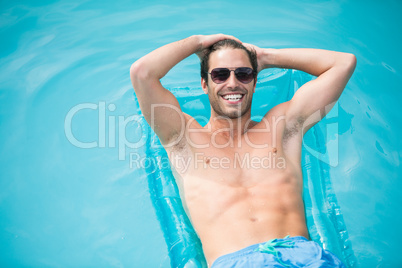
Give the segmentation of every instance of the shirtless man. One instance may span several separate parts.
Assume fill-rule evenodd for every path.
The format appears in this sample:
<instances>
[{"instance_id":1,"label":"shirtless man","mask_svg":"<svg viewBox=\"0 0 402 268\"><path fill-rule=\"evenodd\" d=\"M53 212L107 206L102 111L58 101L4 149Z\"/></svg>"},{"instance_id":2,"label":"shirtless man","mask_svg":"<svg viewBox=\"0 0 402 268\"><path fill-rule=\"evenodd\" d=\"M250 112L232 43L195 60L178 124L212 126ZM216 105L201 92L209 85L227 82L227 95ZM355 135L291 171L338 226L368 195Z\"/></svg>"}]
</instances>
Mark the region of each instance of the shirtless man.
<instances>
[{"instance_id":1,"label":"shirtless man","mask_svg":"<svg viewBox=\"0 0 402 268\"><path fill-rule=\"evenodd\" d=\"M217 267L270 267L275 265L317 267L344 267L338 258L309 239L302 196L301 144L304 133L322 118L317 116L319 110L323 117L337 101L353 72L356 64L356 58L353 54L314 49L263 49L240 41L232 36L219 34L206 36L197 35L163 46L136 61L130 69L131 80L144 117L153 128L167 152L172 165L185 209L201 241L208 266ZM175 65L195 52L201 59L201 83L203 91L208 95L211 107L211 115L208 123L203 127L192 117L182 112L176 97L161 85L160 80ZM251 121L251 104L256 85L257 73L263 69L276 67L301 70L318 77L304 85L296 92L291 100L276 106L266 113L260 122Z\"/></svg>"}]
</instances>

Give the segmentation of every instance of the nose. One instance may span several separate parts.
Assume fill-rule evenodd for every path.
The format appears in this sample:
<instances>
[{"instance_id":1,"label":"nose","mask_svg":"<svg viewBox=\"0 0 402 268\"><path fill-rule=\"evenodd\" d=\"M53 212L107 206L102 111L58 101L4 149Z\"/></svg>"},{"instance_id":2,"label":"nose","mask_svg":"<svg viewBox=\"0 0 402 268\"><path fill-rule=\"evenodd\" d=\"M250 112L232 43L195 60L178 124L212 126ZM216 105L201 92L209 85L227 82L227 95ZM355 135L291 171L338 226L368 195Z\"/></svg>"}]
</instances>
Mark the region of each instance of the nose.
<instances>
[{"instance_id":1,"label":"nose","mask_svg":"<svg viewBox=\"0 0 402 268\"><path fill-rule=\"evenodd\" d=\"M229 78L227 80L227 86L229 87L233 87L233 88L237 86L238 82L238 81L233 70L232 72L231 70Z\"/></svg>"}]
</instances>

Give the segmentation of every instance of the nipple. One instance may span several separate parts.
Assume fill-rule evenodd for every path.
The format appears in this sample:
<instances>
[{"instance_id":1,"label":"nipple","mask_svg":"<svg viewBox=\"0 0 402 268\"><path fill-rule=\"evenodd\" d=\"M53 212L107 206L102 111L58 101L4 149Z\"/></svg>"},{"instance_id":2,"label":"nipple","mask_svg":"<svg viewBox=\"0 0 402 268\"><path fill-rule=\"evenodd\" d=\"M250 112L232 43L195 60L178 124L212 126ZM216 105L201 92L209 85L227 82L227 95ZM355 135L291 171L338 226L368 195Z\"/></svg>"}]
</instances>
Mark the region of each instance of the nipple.
<instances>
[{"instance_id":1,"label":"nipple","mask_svg":"<svg viewBox=\"0 0 402 268\"><path fill-rule=\"evenodd\" d=\"M274 146L272 150L274 155L276 155L277 151L277 148L275 147Z\"/></svg>"}]
</instances>

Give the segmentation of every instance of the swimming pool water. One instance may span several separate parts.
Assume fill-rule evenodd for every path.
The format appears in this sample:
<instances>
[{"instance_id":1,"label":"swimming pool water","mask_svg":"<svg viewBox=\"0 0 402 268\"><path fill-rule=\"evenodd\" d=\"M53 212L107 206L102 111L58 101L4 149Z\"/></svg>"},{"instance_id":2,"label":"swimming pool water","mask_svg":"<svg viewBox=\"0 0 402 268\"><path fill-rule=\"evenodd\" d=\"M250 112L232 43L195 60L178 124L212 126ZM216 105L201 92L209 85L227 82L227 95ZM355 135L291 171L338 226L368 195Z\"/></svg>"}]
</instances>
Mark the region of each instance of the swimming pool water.
<instances>
[{"instance_id":1,"label":"swimming pool water","mask_svg":"<svg viewBox=\"0 0 402 268\"><path fill-rule=\"evenodd\" d=\"M402 238L401 193L401 118L399 104L401 97L401 53L398 45L402 42L401 19L402 3L398 1L288 1L256 1L246 4L239 1L216 1L204 2L172 1L168 3L160 1L36 1L0 2L0 67L0 171L0 265L7 267L31 266L170 267L170 259L162 228L152 202L147 170L137 166L136 157L144 156L144 147L140 143L145 129L127 119L139 114L128 73L130 65L141 56L162 45L195 34L226 33L262 47L313 47L354 53L358 60L357 68L340 100L335 119L338 129L335 135L331 132L327 139L330 147L326 158L336 160L326 171L342 215L358 267L397 267L402 265L399 242ZM198 58L192 56L176 66L161 82L183 100L184 110L190 113L197 110L200 83ZM254 103L264 109L263 103ZM270 73L268 69L261 77Z\"/></svg>"}]
</instances>

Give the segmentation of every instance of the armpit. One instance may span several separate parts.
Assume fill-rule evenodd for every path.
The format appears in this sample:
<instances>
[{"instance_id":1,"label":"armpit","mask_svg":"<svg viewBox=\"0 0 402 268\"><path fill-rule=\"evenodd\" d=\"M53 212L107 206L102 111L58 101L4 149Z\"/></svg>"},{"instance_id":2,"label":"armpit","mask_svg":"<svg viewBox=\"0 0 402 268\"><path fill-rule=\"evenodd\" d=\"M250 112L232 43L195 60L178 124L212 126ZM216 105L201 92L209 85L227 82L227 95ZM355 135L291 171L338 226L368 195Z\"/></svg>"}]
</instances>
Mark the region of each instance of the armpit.
<instances>
[{"instance_id":1,"label":"armpit","mask_svg":"<svg viewBox=\"0 0 402 268\"><path fill-rule=\"evenodd\" d=\"M287 122L284 130L283 139L283 143L285 144L291 139L297 135L301 135L303 127L305 120L303 117L298 117L297 119L293 120L290 122L289 123Z\"/></svg>"}]
</instances>

